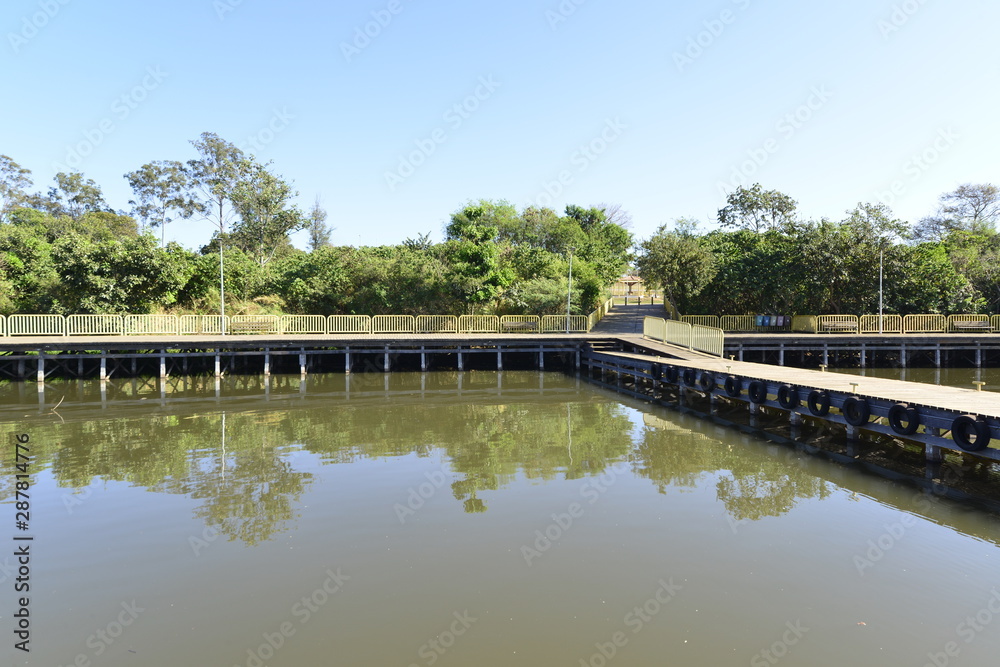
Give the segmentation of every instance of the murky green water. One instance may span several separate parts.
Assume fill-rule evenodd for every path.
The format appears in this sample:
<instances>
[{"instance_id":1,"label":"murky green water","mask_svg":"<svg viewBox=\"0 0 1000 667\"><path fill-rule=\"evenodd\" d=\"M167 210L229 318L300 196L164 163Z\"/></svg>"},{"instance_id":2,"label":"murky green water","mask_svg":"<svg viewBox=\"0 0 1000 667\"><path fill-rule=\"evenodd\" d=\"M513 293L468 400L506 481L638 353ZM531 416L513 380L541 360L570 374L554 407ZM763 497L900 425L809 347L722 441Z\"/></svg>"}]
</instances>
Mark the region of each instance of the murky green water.
<instances>
[{"instance_id":1,"label":"murky green water","mask_svg":"<svg viewBox=\"0 0 1000 667\"><path fill-rule=\"evenodd\" d=\"M830 369L831 372L838 372L873 377L901 380L972 389L977 389L976 382L983 382L982 390L1000 392L1000 368L937 368L870 368L866 369L850 368L848 369Z\"/></svg>"},{"instance_id":2,"label":"murky green water","mask_svg":"<svg viewBox=\"0 0 1000 667\"><path fill-rule=\"evenodd\" d=\"M0 388L0 428L3 440L1 589L2 664L175 666L452 665L995 665L1000 649L1000 527L991 515L685 415L635 402L554 373L355 375L310 377L303 388L297 378L228 378L216 394L211 378L163 387L128 382L53 385L40 400L32 385ZM32 450L30 601L31 654L14 651L14 444L14 433L29 433Z\"/></svg>"}]
</instances>

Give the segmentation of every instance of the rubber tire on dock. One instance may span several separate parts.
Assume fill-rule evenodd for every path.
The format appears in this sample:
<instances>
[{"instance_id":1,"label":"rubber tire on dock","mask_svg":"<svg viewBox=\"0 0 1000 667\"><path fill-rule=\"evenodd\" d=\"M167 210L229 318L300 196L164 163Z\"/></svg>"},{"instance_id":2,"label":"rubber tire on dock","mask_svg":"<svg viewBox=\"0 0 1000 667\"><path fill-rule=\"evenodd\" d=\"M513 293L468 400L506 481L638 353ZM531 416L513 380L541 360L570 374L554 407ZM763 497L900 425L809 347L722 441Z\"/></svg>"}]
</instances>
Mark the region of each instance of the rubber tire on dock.
<instances>
[{"instance_id":1,"label":"rubber tire on dock","mask_svg":"<svg viewBox=\"0 0 1000 667\"><path fill-rule=\"evenodd\" d=\"M731 398L735 398L739 397L742 391L742 383L740 379L735 376L731 375L725 379L725 393Z\"/></svg>"},{"instance_id":2,"label":"rubber tire on dock","mask_svg":"<svg viewBox=\"0 0 1000 667\"><path fill-rule=\"evenodd\" d=\"M821 390L812 390L808 396L807 401L810 413L814 416L819 417L824 417L829 414L831 403L829 392Z\"/></svg>"},{"instance_id":3,"label":"rubber tire on dock","mask_svg":"<svg viewBox=\"0 0 1000 667\"><path fill-rule=\"evenodd\" d=\"M748 385L748 395L752 403L761 404L766 403L767 395L767 385L764 381L754 380Z\"/></svg>"},{"instance_id":4,"label":"rubber tire on dock","mask_svg":"<svg viewBox=\"0 0 1000 667\"><path fill-rule=\"evenodd\" d=\"M871 414L871 408L865 400L855 396L849 396L844 402L841 411L845 420L849 425L857 427L863 426L869 422Z\"/></svg>"},{"instance_id":5,"label":"rubber tire on dock","mask_svg":"<svg viewBox=\"0 0 1000 667\"><path fill-rule=\"evenodd\" d=\"M904 403L898 403L890 407L888 414L888 422L893 432L899 435L911 435L915 433L920 424L919 413L916 408Z\"/></svg>"},{"instance_id":6,"label":"rubber tire on dock","mask_svg":"<svg viewBox=\"0 0 1000 667\"><path fill-rule=\"evenodd\" d=\"M986 422L972 415L963 415L956 418L952 423L952 438L963 450L972 452L984 450L988 447L991 437L990 428ZM972 436L976 438L972 442Z\"/></svg>"},{"instance_id":7,"label":"rubber tire on dock","mask_svg":"<svg viewBox=\"0 0 1000 667\"><path fill-rule=\"evenodd\" d=\"M800 403L799 394L797 388L787 384L783 384L778 388L777 395L778 402L784 409L792 410L799 407Z\"/></svg>"},{"instance_id":8,"label":"rubber tire on dock","mask_svg":"<svg viewBox=\"0 0 1000 667\"><path fill-rule=\"evenodd\" d=\"M703 371L698 380L698 386L703 391L710 394L716 389L716 381L714 375L707 371Z\"/></svg>"},{"instance_id":9,"label":"rubber tire on dock","mask_svg":"<svg viewBox=\"0 0 1000 667\"><path fill-rule=\"evenodd\" d=\"M693 368L686 368L683 373L683 379L685 384L690 387L695 387L697 381L696 370Z\"/></svg>"},{"instance_id":10,"label":"rubber tire on dock","mask_svg":"<svg viewBox=\"0 0 1000 667\"><path fill-rule=\"evenodd\" d=\"M679 368L672 366L668 366L663 369L663 378L669 383L673 384L677 384L679 376Z\"/></svg>"}]
</instances>

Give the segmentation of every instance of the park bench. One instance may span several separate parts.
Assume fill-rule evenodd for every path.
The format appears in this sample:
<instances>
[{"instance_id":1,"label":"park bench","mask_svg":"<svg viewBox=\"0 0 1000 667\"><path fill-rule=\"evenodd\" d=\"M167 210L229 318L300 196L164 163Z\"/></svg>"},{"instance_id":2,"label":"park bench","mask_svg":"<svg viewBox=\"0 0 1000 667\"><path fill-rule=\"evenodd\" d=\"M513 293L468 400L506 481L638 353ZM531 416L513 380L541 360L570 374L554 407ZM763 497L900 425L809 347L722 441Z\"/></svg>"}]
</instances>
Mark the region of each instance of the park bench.
<instances>
[{"instance_id":1,"label":"park bench","mask_svg":"<svg viewBox=\"0 0 1000 667\"><path fill-rule=\"evenodd\" d=\"M821 329L827 332L856 332L858 328L858 323L851 321L831 321L829 322L823 322L820 326Z\"/></svg>"},{"instance_id":2,"label":"park bench","mask_svg":"<svg viewBox=\"0 0 1000 667\"><path fill-rule=\"evenodd\" d=\"M247 320L249 321L230 322L230 333L237 334L250 334L255 333L260 334L277 333L277 326L275 322L268 320Z\"/></svg>"},{"instance_id":3,"label":"park bench","mask_svg":"<svg viewBox=\"0 0 1000 667\"><path fill-rule=\"evenodd\" d=\"M518 332L522 331L527 332L527 331L536 332L539 326L537 322L522 322L515 321L511 322L501 322L501 329L505 332Z\"/></svg>"},{"instance_id":4,"label":"park bench","mask_svg":"<svg viewBox=\"0 0 1000 667\"><path fill-rule=\"evenodd\" d=\"M993 329L989 320L987 319L981 319L983 320L963 321L952 321L952 327L956 330L977 330L992 331Z\"/></svg>"}]
</instances>

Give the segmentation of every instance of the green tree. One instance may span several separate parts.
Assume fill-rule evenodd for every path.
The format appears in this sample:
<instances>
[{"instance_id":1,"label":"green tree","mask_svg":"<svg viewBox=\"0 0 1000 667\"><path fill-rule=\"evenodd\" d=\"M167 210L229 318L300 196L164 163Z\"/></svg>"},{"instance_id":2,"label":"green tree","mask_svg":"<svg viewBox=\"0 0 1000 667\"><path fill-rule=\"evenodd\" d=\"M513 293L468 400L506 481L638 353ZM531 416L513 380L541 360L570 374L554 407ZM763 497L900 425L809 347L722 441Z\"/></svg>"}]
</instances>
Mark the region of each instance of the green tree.
<instances>
[{"instance_id":1,"label":"green tree","mask_svg":"<svg viewBox=\"0 0 1000 667\"><path fill-rule=\"evenodd\" d=\"M238 168L239 177L230 196L240 218L233 228L232 241L262 266L271 261L279 248L289 247L288 235L303 228L306 224L305 218L296 206L292 205L290 200L298 195L287 182L269 171L268 165L262 165L251 157L240 161Z\"/></svg>"},{"instance_id":2,"label":"green tree","mask_svg":"<svg viewBox=\"0 0 1000 667\"><path fill-rule=\"evenodd\" d=\"M55 216L67 216L77 221L86 213L90 212L109 211L110 209L102 194L100 187L91 179L85 179L82 173L76 172L69 174L60 171L54 178L56 185L49 188L47 199L34 195L32 205L47 211Z\"/></svg>"},{"instance_id":3,"label":"green tree","mask_svg":"<svg viewBox=\"0 0 1000 667\"><path fill-rule=\"evenodd\" d=\"M33 183L30 170L24 168L6 155L0 155L0 223L7 221L9 212L14 208L23 204L29 199L26 191Z\"/></svg>"},{"instance_id":4,"label":"green tree","mask_svg":"<svg viewBox=\"0 0 1000 667\"><path fill-rule=\"evenodd\" d=\"M320 248L330 246L332 234L333 229L326 222L328 215L326 211L322 206L319 197L317 197L307 219L306 225L309 235L309 250L314 251Z\"/></svg>"},{"instance_id":5,"label":"green tree","mask_svg":"<svg viewBox=\"0 0 1000 667\"><path fill-rule=\"evenodd\" d=\"M161 228L161 245L165 245L165 226L172 221L171 212L183 219L189 218L201 209L202 205L191 194L192 182L189 174L183 163L176 161L156 161L144 165L137 170L124 175L135 195L135 199L128 201L133 207L133 213L146 225Z\"/></svg>"},{"instance_id":6,"label":"green tree","mask_svg":"<svg viewBox=\"0 0 1000 667\"><path fill-rule=\"evenodd\" d=\"M914 237L920 241L934 241L943 240L951 231L964 231L976 234L988 234L996 231L996 224L1000 216L1000 188L992 184L962 184L954 191L942 194L939 199L939 207L936 213L921 220L914 228Z\"/></svg>"},{"instance_id":7,"label":"green tree","mask_svg":"<svg viewBox=\"0 0 1000 667\"><path fill-rule=\"evenodd\" d=\"M652 286L662 288L666 296L677 310L683 313L691 310L694 300L711 281L717 270L716 259L694 233L697 222L680 218L675 224L675 229L671 230L666 225L660 226L655 235L641 244L637 265L644 280Z\"/></svg>"},{"instance_id":8,"label":"green tree","mask_svg":"<svg viewBox=\"0 0 1000 667\"><path fill-rule=\"evenodd\" d=\"M777 190L764 191L758 182L749 188L739 187L732 193L727 196L727 206L718 211L718 221L724 227L740 227L759 232L770 229L778 229L793 222L798 202Z\"/></svg>"}]
</instances>

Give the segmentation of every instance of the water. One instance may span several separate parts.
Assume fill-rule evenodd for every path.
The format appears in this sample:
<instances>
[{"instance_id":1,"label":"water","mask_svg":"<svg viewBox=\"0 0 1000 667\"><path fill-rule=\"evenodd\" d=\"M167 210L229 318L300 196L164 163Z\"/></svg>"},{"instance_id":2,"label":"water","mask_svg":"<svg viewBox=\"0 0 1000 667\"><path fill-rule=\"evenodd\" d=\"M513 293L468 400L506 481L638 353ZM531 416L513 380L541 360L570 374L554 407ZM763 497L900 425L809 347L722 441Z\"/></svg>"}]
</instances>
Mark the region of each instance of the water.
<instances>
[{"instance_id":1,"label":"water","mask_svg":"<svg viewBox=\"0 0 1000 667\"><path fill-rule=\"evenodd\" d=\"M844 369L829 369L830 371L870 377L893 379L971 389L977 389L975 382L984 382L982 390L1000 392L1000 368L939 368L869 368L865 369L851 368Z\"/></svg>"},{"instance_id":2,"label":"water","mask_svg":"<svg viewBox=\"0 0 1000 667\"><path fill-rule=\"evenodd\" d=\"M40 403L32 385L0 387L0 429L3 440L3 541L14 536L12 435L27 432L35 459L31 501L31 656L12 650L11 557L1 561L3 664L52 665L437 665L922 665L945 659L956 665L994 665L1000 648L1000 529L994 516L732 430L628 399L554 373L438 373L311 377L303 388L297 378L232 378L216 394L212 378L159 388L155 382L92 383L51 385Z\"/></svg>"}]
</instances>

